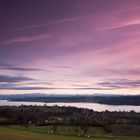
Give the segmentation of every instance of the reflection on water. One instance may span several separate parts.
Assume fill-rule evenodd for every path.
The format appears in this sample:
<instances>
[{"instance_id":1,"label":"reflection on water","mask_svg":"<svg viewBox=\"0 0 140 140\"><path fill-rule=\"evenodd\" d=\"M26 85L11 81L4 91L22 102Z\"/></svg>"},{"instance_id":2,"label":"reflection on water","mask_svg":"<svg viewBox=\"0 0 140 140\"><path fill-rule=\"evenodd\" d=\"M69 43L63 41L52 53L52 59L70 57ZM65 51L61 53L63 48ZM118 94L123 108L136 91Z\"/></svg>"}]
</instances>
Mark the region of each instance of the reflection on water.
<instances>
[{"instance_id":1,"label":"reflection on water","mask_svg":"<svg viewBox=\"0 0 140 140\"><path fill-rule=\"evenodd\" d=\"M58 105L59 106L71 106L80 108L84 108L93 109L95 111L106 111L104 110L113 111L129 111L133 110L137 112L140 112L140 106L136 106L124 105L117 105L119 106L113 105L109 105L94 103L47 103L48 106Z\"/></svg>"},{"instance_id":2,"label":"reflection on water","mask_svg":"<svg viewBox=\"0 0 140 140\"><path fill-rule=\"evenodd\" d=\"M133 110L137 112L140 112L140 106L136 106L124 105L109 105L94 103L81 103L83 102L79 103L52 103L36 102L30 102L18 101L14 101L0 100L0 106L13 106L28 105L26 106L31 105L37 105L44 106L42 105L52 106L56 105L61 106L71 106L81 108L85 108L92 109L96 111L103 111L107 110L112 111L129 111Z\"/></svg>"}]
</instances>

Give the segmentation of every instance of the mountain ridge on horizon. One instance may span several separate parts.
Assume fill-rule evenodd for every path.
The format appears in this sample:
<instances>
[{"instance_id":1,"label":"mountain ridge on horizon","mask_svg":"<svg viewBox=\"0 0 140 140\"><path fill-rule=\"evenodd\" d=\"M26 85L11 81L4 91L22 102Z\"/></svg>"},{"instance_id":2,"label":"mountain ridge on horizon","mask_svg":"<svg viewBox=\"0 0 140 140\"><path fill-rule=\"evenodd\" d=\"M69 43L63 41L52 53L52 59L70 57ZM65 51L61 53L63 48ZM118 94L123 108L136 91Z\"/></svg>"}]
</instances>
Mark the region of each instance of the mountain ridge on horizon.
<instances>
[{"instance_id":1,"label":"mountain ridge on horizon","mask_svg":"<svg viewBox=\"0 0 140 140\"><path fill-rule=\"evenodd\" d=\"M105 104L112 105L133 105L140 106L140 101L139 103L140 97L140 95L108 95L93 94L87 95L73 94L69 95L63 94L24 94L18 95L20 94L17 94L13 95L0 95L0 100L20 101L38 102L46 102L44 103L51 102L84 102Z\"/></svg>"}]
</instances>

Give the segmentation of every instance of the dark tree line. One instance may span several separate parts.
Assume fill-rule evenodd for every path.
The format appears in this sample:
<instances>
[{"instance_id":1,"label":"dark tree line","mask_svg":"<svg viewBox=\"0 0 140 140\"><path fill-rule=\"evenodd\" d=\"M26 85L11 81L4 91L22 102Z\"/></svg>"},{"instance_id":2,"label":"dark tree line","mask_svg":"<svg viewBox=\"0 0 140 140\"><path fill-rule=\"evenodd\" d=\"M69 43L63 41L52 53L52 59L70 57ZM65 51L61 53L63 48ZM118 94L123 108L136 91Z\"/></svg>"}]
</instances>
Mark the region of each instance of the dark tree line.
<instances>
[{"instance_id":1,"label":"dark tree line","mask_svg":"<svg viewBox=\"0 0 140 140\"><path fill-rule=\"evenodd\" d=\"M99 126L99 125L103 126L113 124L131 124L140 125L140 113L137 113L133 111L129 112L111 112L107 111L103 112L96 112L92 110L73 107L61 107L55 106L51 107L47 106L18 106L20 107L14 106L11 107L7 106L2 106L4 107L0 107L0 124L27 124L46 125L46 120L48 125L55 125L53 124L62 125L74 125L83 127L90 126ZM87 131L83 129L85 128L82 129L85 131Z\"/></svg>"}]
</instances>

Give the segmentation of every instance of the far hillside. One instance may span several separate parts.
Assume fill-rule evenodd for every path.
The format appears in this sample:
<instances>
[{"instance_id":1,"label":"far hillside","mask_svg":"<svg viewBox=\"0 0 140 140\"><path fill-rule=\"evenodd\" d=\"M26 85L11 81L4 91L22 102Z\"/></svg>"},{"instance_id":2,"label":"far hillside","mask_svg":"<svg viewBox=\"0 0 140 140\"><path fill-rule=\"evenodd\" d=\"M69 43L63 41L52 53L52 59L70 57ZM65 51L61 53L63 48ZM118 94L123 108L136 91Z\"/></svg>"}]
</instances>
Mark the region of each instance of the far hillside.
<instances>
[{"instance_id":1,"label":"far hillside","mask_svg":"<svg viewBox=\"0 0 140 140\"><path fill-rule=\"evenodd\" d=\"M139 106L140 104L140 95L126 95L128 96L120 95L63 95L65 94L60 95L38 94L23 94L21 95L2 95L1 94L0 99L4 99L14 101L22 101L39 102L47 102L45 103L52 102L83 102L98 103L112 105L132 105Z\"/></svg>"}]
</instances>

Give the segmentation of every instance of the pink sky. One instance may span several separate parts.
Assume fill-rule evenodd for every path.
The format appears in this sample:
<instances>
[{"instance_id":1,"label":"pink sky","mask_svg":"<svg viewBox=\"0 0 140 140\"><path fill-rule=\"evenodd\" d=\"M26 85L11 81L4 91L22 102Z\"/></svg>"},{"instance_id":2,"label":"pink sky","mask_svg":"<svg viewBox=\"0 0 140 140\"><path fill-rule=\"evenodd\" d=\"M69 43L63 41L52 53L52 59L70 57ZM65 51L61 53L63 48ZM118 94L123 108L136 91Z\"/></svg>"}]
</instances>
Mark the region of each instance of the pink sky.
<instances>
[{"instance_id":1,"label":"pink sky","mask_svg":"<svg viewBox=\"0 0 140 140\"><path fill-rule=\"evenodd\" d=\"M20 2L16 1L9 3L1 2L0 13L2 13L0 27L0 94L29 93L42 93L85 94L89 93L92 94L96 93L117 94L140 94L140 13L140 0L119 0L115 1L109 0L96 0L92 1L88 0L79 0L67 2L63 0L51 2L47 0L30 2L26 1Z\"/></svg>"}]
</instances>

